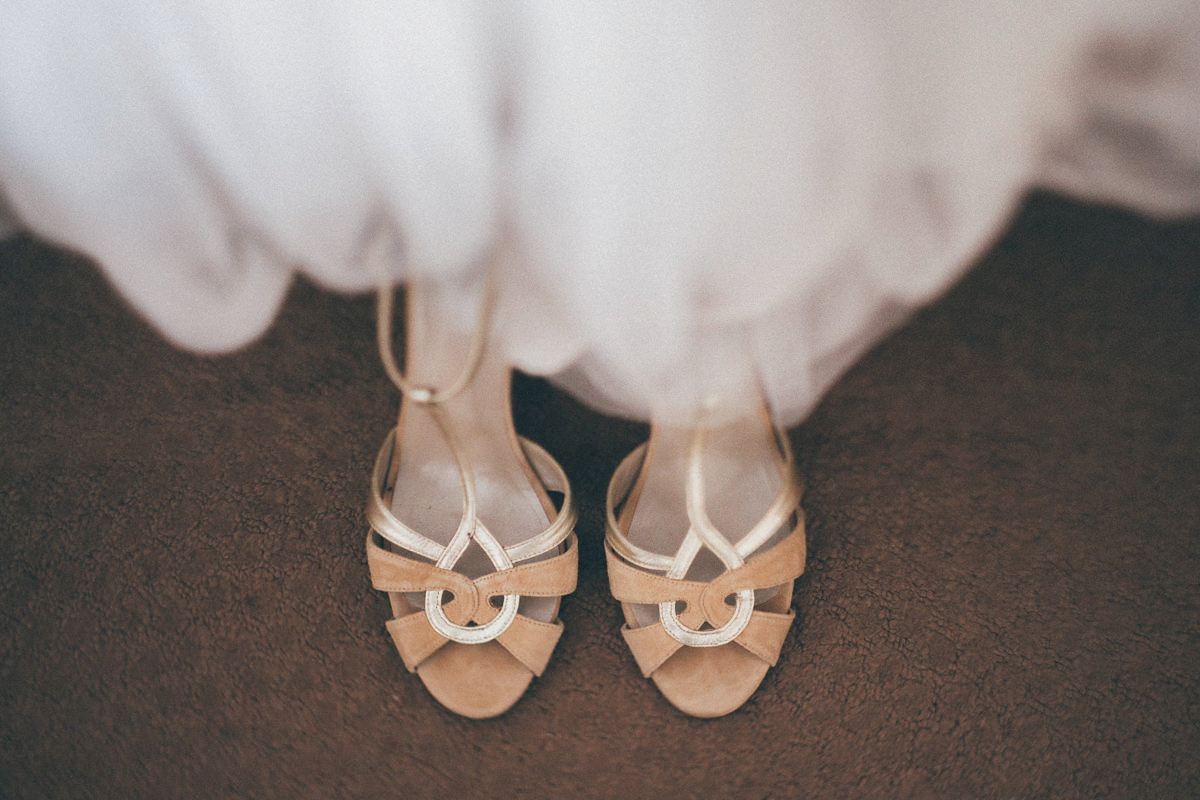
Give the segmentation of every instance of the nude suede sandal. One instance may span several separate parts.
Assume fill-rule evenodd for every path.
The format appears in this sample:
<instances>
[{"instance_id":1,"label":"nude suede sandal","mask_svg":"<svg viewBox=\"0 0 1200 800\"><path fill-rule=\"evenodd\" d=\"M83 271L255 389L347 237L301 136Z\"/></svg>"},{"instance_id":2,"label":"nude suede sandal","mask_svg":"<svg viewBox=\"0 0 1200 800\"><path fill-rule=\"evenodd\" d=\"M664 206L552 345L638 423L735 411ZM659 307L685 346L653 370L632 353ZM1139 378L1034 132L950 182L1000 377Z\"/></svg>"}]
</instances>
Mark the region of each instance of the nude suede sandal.
<instances>
[{"instance_id":1,"label":"nude suede sandal","mask_svg":"<svg viewBox=\"0 0 1200 800\"><path fill-rule=\"evenodd\" d=\"M377 329L380 354L389 375L403 396L399 424L386 436L375 462L367 505L367 556L373 588L388 593L394 617L386 626L404 663L445 708L476 720L496 716L511 708L546 667L564 627L558 620L559 599L576 587L578 551L574 531L577 513L568 480L560 466L545 450L514 432L509 397L511 369L484 353L491 307L490 290L482 302L481 321L469 342L445 322L444 307L419 324L425 302L416 303L410 288L408 326L409 380L396 367L391 351L392 290L380 290L377 308ZM446 353L456 353L467 364L445 390L432 389L420 381L439 374L438 368L422 371L422 361L448 362ZM428 292L436 306L438 291ZM453 507L461 496L461 513Z\"/></svg>"},{"instance_id":2,"label":"nude suede sandal","mask_svg":"<svg viewBox=\"0 0 1200 800\"><path fill-rule=\"evenodd\" d=\"M794 580L805 571L806 544L801 492L788 439L765 418L742 420L719 431L652 426L650 441L631 452L616 469L607 493L606 557L611 592L621 603L627 623L621 631L641 671L676 708L695 717L718 717L736 710L755 692L769 669L775 665L795 613L790 608ZM748 461L739 464L738 444L754 437L769 437L778 459L772 468ZM723 463L705 464L705 438L716 435L724 438ZM710 509L721 517L726 529L743 531L737 540L727 538L710 518ZM706 491L706 473L712 473L714 490Z\"/></svg>"}]
</instances>

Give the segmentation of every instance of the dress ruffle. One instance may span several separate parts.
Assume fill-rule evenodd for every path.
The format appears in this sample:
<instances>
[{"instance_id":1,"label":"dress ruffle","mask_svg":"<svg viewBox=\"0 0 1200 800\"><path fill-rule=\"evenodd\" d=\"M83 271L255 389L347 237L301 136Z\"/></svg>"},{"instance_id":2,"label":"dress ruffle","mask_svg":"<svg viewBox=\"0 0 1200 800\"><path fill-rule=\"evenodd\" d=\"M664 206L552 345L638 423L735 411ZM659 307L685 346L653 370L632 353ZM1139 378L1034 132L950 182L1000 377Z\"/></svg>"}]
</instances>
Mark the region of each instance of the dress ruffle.
<instances>
[{"instance_id":1,"label":"dress ruffle","mask_svg":"<svg viewBox=\"0 0 1200 800\"><path fill-rule=\"evenodd\" d=\"M524 3L256 2L113 0L64 13L51 4L19 3L0 11L0 191L23 226L92 255L120 290L170 341L210 353L242 346L268 327L296 271L333 290L365 291L374 284L364 256L383 236L394 256L392 278L462 283L491 268L502 284L499 339L517 366L554 379L604 410L640 418L747 404L746 385L762 383L782 423L802 420L838 376L877 339L952 284L994 238L1029 187L1045 186L1162 215L1200 212L1200 4L1175 0L958 3L786 2Z\"/></svg>"}]
</instances>

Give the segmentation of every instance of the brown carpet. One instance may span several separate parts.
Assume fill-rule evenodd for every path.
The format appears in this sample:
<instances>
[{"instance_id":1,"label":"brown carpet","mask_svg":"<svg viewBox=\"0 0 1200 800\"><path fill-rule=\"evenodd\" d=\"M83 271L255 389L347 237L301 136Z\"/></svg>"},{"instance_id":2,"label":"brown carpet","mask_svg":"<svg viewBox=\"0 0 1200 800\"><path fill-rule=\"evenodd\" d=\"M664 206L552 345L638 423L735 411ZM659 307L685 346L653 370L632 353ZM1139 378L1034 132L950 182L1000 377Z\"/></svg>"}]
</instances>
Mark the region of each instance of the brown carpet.
<instances>
[{"instance_id":1,"label":"brown carpet","mask_svg":"<svg viewBox=\"0 0 1200 800\"><path fill-rule=\"evenodd\" d=\"M375 358L369 298L343 298L299 284L267 338L234 356L208 360L174 350L134 317L86 262L24 237L0 247L0 740L0 796L7 798L348 797L1187 797L1200 791L1200 223L1166 225L1044 196L1034 198L967 281L869 354L793 435L807 480L812 560L794 599L798 617L779 666L743 711L713 722L679 715L638 674L618 635L619 611L606 595L601 542L602 489L615 462L646 435L643 427L594 415L539 380L518 382L518 426L560 458L582 498L580 587L562 609L567 630L550 670L509 715L471 723L442 711L404 669L383 629L388 604L369 588L363 551L367 464L391 422L396 400Z\"/></svg>"}]
</instances>

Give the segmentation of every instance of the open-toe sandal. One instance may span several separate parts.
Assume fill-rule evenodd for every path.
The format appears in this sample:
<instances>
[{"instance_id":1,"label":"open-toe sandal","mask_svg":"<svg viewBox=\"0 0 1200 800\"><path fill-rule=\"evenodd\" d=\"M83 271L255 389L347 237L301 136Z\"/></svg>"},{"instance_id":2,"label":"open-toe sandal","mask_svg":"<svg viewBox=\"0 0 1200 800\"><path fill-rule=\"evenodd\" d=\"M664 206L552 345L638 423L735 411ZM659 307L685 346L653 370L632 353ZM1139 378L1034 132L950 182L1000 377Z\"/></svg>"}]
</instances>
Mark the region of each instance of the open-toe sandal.
<instances>
[{"instance_id":1,"label":"open-toe sandal","mask_svg":"<svg viewBox=\"0 0 1200 800\"><path fill-rule=\"evenodd\" d=\"M393 616L386 626L405 665L443 706L466 717L485 718L504 713L522 696L534 677L542 674L563 630L558 613L561 596L574 591L577 576L576 509L564 471L545 450L514 432L509 397L511 369L485 352L491 294L484 298L477 330L463 334L446 321L446 295L431 288L428 301L416 302L410 286L408 310L408 378L395 366L390 347L391 291L380 290L377 312L380 351L387 371L403 395L399 424L384 439L374 466L367 506L367 556L373 588L388 593ZM431 361L467 365L447 384L444 370L420 368ZM434 380L442 380L443 390L428 388Z\"/></svg>"},{"instance_id":2,"label":"open-toe sandal","mask_svg":"<svg viewBox=\"0 0 1200 800\"><path fill-rule=\"evenodd\" d=\"M787 437L773 425L764 408L761 419L751 416L716 428L652 426L650 440L625 457L610 482L607 497L606 555L611 592L622 603L626 624L621 631L643 675L653 680L662 694L681 711L697 717L718 717L738 709L757 689L770 667L775 665L795 613L790 608L794 580L804 572L806 546L800 487ZM759 442L758 458L746 442ZM740 533L740 538L730 539L722 531ZM775 458L760 457L767 447Z\"/></svg>"}]
</instances>

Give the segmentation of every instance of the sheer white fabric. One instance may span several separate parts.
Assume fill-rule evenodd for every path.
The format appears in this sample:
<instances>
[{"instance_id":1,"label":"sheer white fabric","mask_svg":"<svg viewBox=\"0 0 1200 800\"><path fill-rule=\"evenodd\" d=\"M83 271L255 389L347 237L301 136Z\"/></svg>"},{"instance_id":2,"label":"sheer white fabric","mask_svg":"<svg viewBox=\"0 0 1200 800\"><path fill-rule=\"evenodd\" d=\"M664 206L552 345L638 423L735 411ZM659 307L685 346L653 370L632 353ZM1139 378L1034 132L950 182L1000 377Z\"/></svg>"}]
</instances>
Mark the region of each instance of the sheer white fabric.
<instances>
[{"instance_id":1,"label":"sheer white fabric","mask_svg":"<svg viewBox=\"0 0 1200 800\"><path fill-rule=\"evenodd\" d=\"M377 236L394 243L394 277L464 283L485 268L497 269L503 288L499 340L520 367L555 379L602 409L639 417L750 403L744 388L760 380L784 423L801 420L848 365L911 310L944 290L993 239L1027 188L1040 184L1165 215L1200 211L1200 5L1192 0L926 2L489 2L98 0L71 8L31 1L6 4L0 29L0 191L24 226L93 255L120 290L173 342L200 351L219 351L246 344L268 326L296 270L333 289L360 292L373 284L363 256Z\"/></svg>"}]
</instances>

